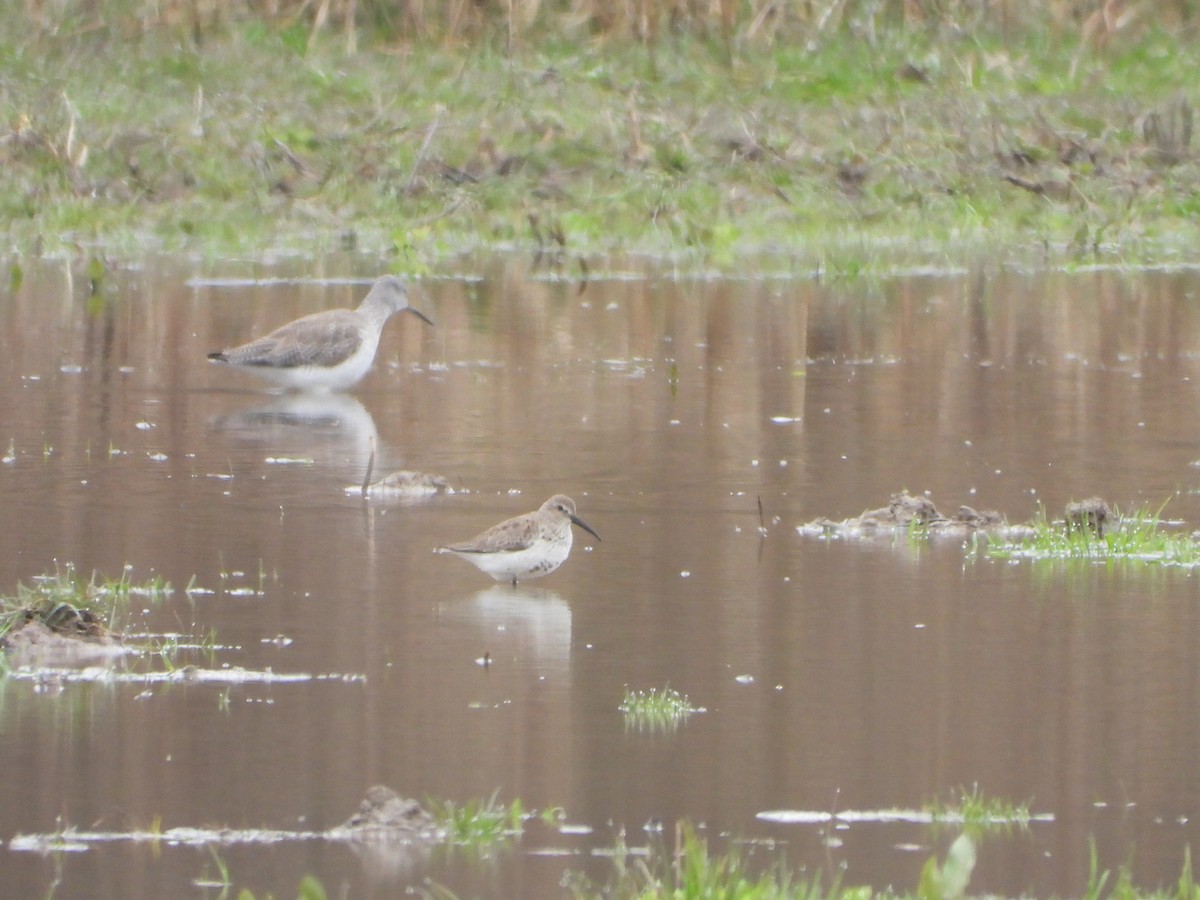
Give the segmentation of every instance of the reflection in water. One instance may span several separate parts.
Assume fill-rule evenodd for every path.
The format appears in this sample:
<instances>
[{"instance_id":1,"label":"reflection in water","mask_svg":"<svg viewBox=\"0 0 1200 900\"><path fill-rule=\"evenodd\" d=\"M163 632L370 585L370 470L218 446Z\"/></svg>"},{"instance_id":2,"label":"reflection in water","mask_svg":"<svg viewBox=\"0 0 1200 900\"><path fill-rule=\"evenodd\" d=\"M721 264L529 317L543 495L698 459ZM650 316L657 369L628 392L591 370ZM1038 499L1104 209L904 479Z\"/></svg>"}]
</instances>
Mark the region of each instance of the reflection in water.
<instances>
[{"instance_id":1,"label":"reflection in water","mask_svg":"<svg viewBox=\"0 0 1200 900\"><path fill-rule=\"evenodd\" d=\"M364 836L346 843L361 862L363 874L367 885L374 889L394 888L399 884L412 881L414 873L429 859L434 843L428 840L415 840L409 836L381 833Z\"/></svg>"},{"instance_id":2,"label":"reflection in water","mask_svg":"<svg viewBox=\"0 0 1200 900\"><path fill-rule=\"evenodd\" d=\"M569 605L557 594L550 590L507 585L497 585L478 592L469 599L445 601L438 606L439 617L445 621L477 626L484 646L492 659L497 661L514 660L523 665L551 665L558 668L568 668L571 654L572 617Z\"/></svg>"},{"instance_id":3,"label":"reflection in water","mask_svg":"<svg viewBox=\"0 0 1200 900\"><path fill-rule=\"evenodd\" d=\"M258 405L216 418L212 426L240 443L259 446L270 455L299 454L325 464L350 464L357 467L366 467L378 442L378 434L373 417L357 399L345 394L295 394L280 397L267 405Z\"/></svg>"}]
</instances>

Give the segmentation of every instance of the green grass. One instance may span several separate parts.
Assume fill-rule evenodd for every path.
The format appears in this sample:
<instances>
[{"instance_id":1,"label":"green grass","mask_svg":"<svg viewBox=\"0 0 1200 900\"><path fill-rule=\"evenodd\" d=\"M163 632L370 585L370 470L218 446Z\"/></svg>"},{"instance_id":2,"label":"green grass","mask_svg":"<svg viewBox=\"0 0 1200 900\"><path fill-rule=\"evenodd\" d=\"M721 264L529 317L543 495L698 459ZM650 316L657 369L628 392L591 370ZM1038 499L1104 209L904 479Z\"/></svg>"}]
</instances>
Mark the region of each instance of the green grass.
<instances>
[{"instance_id":1,"label":"green grass","mask_svg":"<svg viewBox=\"0 0 1200 900\"><path fill-rule=\"evenodd\" d=\"M607 872L591 876L568 868L560 883L566 895L579 900L874 900L955 900L967 895L981 849L967 828L949 842L944 854L928 857L911 889L901 885L879 890L847 880L845 866L833 864L836 874L828 875L829 859L812 867L794 868L776 847L740 843L721 836L726 849L715 852L689 821L677 821L671 845L657 838L644 847L629 847L623 829L607 853L600 853L612 862ZM497 803L495 796L459 807L449 803L427 803L453 843L482 847L520 835L523 816L518 800L508 807ZM1172 885L1147 888L1136 885L1129 859L1114 869L1102 868L1093 840L1083 897L1089 900L1198 900L1200 887L1195 881L1189 848L1185 848L1179 877ZM199 888L229 890L235 881L228 866L213 847L209 850L214 876L206 862L202 875L193 882ZM987 817L1009 806L981 798L975 790L963 793L961 809L965 816L975 806ZM311 874L303 876L296 894L305 900L318 900L328 895L321 881ZM458 896L444 886L427 880L422 895L453 900ZM255 895L245 888L236 895L241 900L254 900ZM156 820L151 831L161 828Z\"/></svg>"},{"instance_id":2,"label":"green grass","mask_svg":"<svg viewBox=\"0 0 1200 900\"><path fill-rule=\"evenodd\" d=\"M661 689L633 690L626 687L619 709L625 716L627 725L646 730L669 730L675 728L693 714L704 710L693 705L687 696L668 686Z\"/></svg>"},{"instance_id":3,"label":"green grass","mask_svg":"<svg viewBox=\"0 0 1200 900\"><path fill-rule=\"evenodd\" d=\"M510 49L485 41L467 48L365 33L352 53L340 34L232 18L211 29L198 47L168 29L151 29L113 53L111 27L30 31L18 4L0 15L0 59L11 88L0 93L0 120L10 124L1 152L0 214L9 243L21 253L98 243L105 258L142 255L149 249L250 253L274 249L327 250L345 246L397 256L397 268L420 270L463 250L553 243L578 256L636 251L729 270L752 254L836 279L857 279L907 262L937 263L949 249L981 249L1019 259L1050 248L1052 259L1162 260L1187 251L1200 237L1196 193L1200 162L1190 150L1186 93L1200 75L1189 32L1146 27L1098 52L1032 29L1015 34L974 27L968 38L933 29L879 26L872 43L841 27L811 46L792 40L723 43L680 33L658 46L537 34ZM1058 201L1004 181L1008 173L1034 185L1070 181L1071 195Z\"/></svg>"},{"instance_id":4,"label":"green grass","mask_svg":"<svg viewBox=\"0 0 1200 900\"><path fill-rule=\"evenodd\" d=\"M961 823L974 835L991 830L1006 830L1015 827L1022 829L1028 828L1031 816L1028 803L1017 803L1003 799L984 795L976 784L969 789L960 788L953 799L948 803L937 800L927 803L924 808L930 813L935 823Z\"/></svg>"},{"instance_id":5,"label":"green grass","mask_svg":"<svg viewBox=\"0 0 1200 900\"><path fill-rule=\"evenodd\" d=\"M1089 530L1076 528L1068 531L1063 523L1051 521L1043 508L1031 523L1031 533L1009 538L989 539L986 550L988 556L999 559L1024 559L1036 561L1060 560L1170 566L1190 569L1200 566L1200 543L1189 534L1170 530L1161 517L1163 506L1155 510L1145 507L1123 515L1116 509L1105 534L1101 538Z\"/></svg>"},{"instance_id":6,"label":"green grass","mask_svg":"<svg viewBox=\"0 0 1200 900\"><path fill-rule=\"evenodd\" d=\"M473 799L460 806L449 800L426 799L426 806L449 843L469 847L481 847L510 840L523 832L524 813L519 799L507 805L497 801L497 791L486 800Z\"/></svg>"},{"instance_id":7,"label":"green grass","mask_svg":"<svg viewBox=\"0 0 1200 900\"><path fill-rule=\"evenodd\" d=\"M950 844L945 859L940 865L936 856L930 857L922 869L916 895L923 900L951 900L965 896L977 859L976 842L969 830L965 830Z\"/></svg>"},{"instance_id":8,"label":"green grass","mask_svg":"<svg viewBox=\"0 0 1200 900\"><path fill-rule=\"evenodd\" d=\"M709 898L727 900L870 900L876 898L927 900L953 900L967 895L978 856L976 841L966 830L948 845L944 858L929 856L912 890L897 886L878 891L864 885L843 884L844 871L831 878L789 869L782 856L770 863L753 865L736 845L721 853L713 853L688 822L677 824L674 849L654 843L643 852L631 851L621 835L611 853L612 869L602 884L574 871L563 882L575 900L615 898L622 900L675 900ZM1178 882L1168 887L1143 888L1135 884L1129 863L1122 863L1115 871L1101 868L1093 841L1087 883L1083 896L1089 900L1169 900L1196 900L1200 892L1193 875L1190 850L1186 849Z\"/></svg>"},{"instance_id":9,"label":"green grass","mask_svg":"<svg viewBox=\"0 0 1200 900\"><path fill-rule=\"evenodd\" d=\"M1194 877L1189 846L1184 848L1184 860L1179 878L1173 886L1162 887L1146 890L1135 885L1129 865L1123 863L1115 873L1107 869L1101 870L1094 839L1090 845L1088 882L1082 895L1085 900L1161 900L1196 900L1200 895L1200 887Z\"/></svg>"}]
</instances>

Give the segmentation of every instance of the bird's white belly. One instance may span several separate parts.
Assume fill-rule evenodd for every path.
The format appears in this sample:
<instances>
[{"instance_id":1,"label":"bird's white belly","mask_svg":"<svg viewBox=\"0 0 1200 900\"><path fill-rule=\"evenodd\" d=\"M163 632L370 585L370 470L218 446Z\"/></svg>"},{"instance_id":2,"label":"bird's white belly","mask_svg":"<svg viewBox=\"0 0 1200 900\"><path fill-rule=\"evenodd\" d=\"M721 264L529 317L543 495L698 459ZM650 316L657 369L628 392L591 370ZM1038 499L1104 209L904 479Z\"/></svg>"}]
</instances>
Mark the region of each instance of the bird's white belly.
<instances>
[{"instance_id":1,"label":"bird's white belly","mask_svg":"<svg viewBox=\"0 0 1200 900\"><path fill-rule=\"evenodd\" d=\"M570 544L566 542L540 542L529 548L517 551L473 553L464 553L458 554L475 564L482 571L498 581L509 580L514 578L525 579L540 577L554 571L567 559L570 549Z\"/></svg>"},{"instance_id":2,"label":"bird's white belly","mask_svg":"<svg viewBox=\"0 0 1200 900\"><path fill-rule=\"evenodd\" d=\"M355 385L372 366L377 342L363 341L353 355L334 366L322 366L312 365L281 368L257 367L252 370L257 374L284 387L304 391L339 391Z\"/></svg>"}]
</instances>

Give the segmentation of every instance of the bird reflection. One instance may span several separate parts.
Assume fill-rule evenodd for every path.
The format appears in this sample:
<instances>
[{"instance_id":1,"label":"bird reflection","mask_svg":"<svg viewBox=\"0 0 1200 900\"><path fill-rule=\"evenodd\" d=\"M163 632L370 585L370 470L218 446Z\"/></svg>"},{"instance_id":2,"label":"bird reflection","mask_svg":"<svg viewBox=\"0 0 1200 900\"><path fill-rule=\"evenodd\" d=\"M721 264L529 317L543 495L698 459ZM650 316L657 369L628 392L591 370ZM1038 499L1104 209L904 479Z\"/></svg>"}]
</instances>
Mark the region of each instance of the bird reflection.
<instances>
[{"instance_id":1,"label":"bird reflection","mask_svg":"<svg viewBox=\"0 0 1200 900\"><path fill-rule=\"evenodd\" d=\"M497 585L480 591L466 600L448 601L439 605L440 615L466 625L479 625L481 647L486 647L491 659L518 658L525 664L547 664L565 667L570 662L572 630L572 615L569 605L554 591L521 586Z\"/></svg>"},{"instance_id":2,"label":"bird reflection","mask_svg":"<svg viewBox=\"0 0 1200 900\"><path fill-rule=\"evenodd\" d=\"M346 394L302 394L281 396L266 405L258 405L223 416L214 421L212 426L240 442L257 445L273 454L299 454L324 463L351 463L365 468L378 440L378 433L372 416L358 400Z\"/></svg>"}]
</instances>

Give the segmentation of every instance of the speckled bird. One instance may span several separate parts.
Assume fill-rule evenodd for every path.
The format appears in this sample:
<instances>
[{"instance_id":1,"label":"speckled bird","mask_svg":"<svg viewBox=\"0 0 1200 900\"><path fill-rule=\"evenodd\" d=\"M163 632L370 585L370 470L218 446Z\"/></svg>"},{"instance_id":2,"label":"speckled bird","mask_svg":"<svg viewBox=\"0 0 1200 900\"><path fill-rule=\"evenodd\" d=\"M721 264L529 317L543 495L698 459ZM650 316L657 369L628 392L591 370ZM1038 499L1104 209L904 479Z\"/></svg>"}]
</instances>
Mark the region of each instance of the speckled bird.
<instances>
[{"instance_id":1,"label":"speckled bird","mask_svg":"<svg viewBox=\"0 0 1200 900\"><path fill-rule=\"evenodd\" d=\"M568 558L573 542L572 524L581 527L599 540L599 535L577 516L574 500L558 493L549 499L536 511L511 518L488 529L470 540L436 548L436 553L450 553L468 561L497 581L510 580L515 587L519 579L537 578L553 572Z\"/></svg>"}]
</instances>

